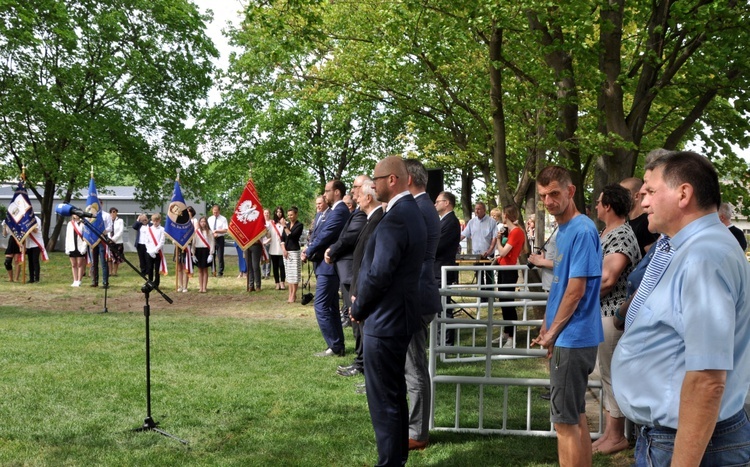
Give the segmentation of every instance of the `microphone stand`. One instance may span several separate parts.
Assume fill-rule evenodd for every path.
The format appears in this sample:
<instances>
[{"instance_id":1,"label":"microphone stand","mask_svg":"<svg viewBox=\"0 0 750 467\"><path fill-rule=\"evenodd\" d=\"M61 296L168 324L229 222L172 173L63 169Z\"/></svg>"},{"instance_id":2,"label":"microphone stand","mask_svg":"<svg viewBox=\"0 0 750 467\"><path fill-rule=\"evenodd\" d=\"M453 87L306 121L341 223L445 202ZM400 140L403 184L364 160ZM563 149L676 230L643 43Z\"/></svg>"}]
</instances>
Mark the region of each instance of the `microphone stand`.
<instances>
[{"instance_id":1,"label":"microphone stand","mask_svg":"<svg viewBox=\"0 0 750 467\"><path fill-rule=\"evenodd\" d=\"M173 300L152 283L147 276L141 273L140 269L135 267L124 255L120 256L114 249L111 249L118 259L123 261L145 281L140 291L145 295L144 315L145 320L146 368L146 391L147 415L142 425L132 430L136 432L147 431L153 431L178 441L187 446L188 442L158 428L158 423L152 418L151 407L151 383L150 360L150 327L149 322L150 314L149 295L151 291L155 290L163 297L166 302L172 304ZM84 223L90 230L96 234L99 239L107 245L111 245L111 241L104 236L103 233L84 217L81 217ZM104 312L107 312L106 304L107 288L105 288L105 308Z\"/></svg>"}]
</instances>

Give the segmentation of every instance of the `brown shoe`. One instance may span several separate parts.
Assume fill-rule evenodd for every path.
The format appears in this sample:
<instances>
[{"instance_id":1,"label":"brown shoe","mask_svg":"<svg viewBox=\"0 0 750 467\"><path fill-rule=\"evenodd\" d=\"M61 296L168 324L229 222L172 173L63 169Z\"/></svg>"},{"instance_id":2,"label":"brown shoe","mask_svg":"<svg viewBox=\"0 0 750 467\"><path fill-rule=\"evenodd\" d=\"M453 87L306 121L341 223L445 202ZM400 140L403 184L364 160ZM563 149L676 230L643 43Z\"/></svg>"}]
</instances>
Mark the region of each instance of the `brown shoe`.
<instances>
[{"instance_id":1,"label":"brown shoe","mask_svg":"<svg viewBox=\"0 0 750 467\"><path fill-rule=\"evenodd\" d=\"M408 443L408 448L410 451L413 450L423 450L428 446L429 442L429 440L421 441L419 441L409 438Z\"/></svg>"}]
</instances>

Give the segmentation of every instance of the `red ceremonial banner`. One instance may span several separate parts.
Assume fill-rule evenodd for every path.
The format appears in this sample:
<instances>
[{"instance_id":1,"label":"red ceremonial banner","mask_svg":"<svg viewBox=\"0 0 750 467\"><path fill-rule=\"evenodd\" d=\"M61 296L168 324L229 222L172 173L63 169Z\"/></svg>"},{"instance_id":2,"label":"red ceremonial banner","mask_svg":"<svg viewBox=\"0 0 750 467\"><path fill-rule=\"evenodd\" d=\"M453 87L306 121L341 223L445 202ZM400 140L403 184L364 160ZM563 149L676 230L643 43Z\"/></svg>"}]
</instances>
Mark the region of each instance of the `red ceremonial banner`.
<instances>
[{"instance_id":1,"label":"red ceremonial banner","mask_svg":"<svg viewBox=\"0 0 750 467\"><path fill-rule=\"evenodd\" d=\"M266 234L265 219L263 215L263 209L258 197L257 192L251 179L249 179L237 204L234 211L229 224L229 232L243 251Z\"/></svg>"}]
</instances>

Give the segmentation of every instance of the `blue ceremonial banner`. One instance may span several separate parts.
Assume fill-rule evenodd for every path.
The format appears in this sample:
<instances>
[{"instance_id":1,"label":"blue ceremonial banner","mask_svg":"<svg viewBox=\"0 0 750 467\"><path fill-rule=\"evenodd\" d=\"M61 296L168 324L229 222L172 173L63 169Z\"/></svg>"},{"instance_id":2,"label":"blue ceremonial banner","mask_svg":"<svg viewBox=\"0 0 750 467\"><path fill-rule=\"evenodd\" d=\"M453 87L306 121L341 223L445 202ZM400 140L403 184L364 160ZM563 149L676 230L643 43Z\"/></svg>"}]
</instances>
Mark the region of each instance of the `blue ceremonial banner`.
<instances>
[{"instance_id":1,"label":"blue ceremonial banner","mask_svg":"<svg viewBox=\"0 0 750 467\"><path fill-rule=\"evenodd\" d=\"M164 227L165 234L181 249L185 249L194 234L194 226L190 218L180 187L179 181L175 181L173 194L170 202Z\"/></svg>"},{"instance_id":2,"label":"blue ceremonial banner","mask_svg":"<svg viewBox=\"0 0 750 467\"><path fill-rule=\"evenodd\" d=\"M101 241L96 232L103 233L105 229L105 224L102 216L100 200L99 200L95 183L93 177L93 171L90 181L88 195L86 203L85 211L96 216L90 222L96 231L89 228L84 224L83 237L87 244L92 248L96 246Z\"/></svg>"},{"instance_id":3,"label":"blue ceremonial banner","mask_svg":"<svg viewBox=\"0 0 750 467\"><path fill-rule=\"evenodd\" d=\"M32 205L29 198L23 181L20 181L15 191L10 204L8 205L6 217L6 225L21 246L23 245L26 238L30 233L31 229L37 225L36 218L34 214Z\"/></svg>"}]
</instances>

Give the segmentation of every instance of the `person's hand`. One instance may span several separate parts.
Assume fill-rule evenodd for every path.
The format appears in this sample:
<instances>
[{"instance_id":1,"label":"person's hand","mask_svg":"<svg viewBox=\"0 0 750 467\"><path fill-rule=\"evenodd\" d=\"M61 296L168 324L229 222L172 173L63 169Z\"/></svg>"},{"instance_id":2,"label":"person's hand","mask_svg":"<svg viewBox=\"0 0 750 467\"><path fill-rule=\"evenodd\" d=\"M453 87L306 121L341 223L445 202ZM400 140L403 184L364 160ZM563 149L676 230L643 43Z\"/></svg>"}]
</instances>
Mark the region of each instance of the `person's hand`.
<instances>
[{"instance_id":1,"label":"person's hand","mask_svg":"<svg viewBox=\"0 0 750 467\"><path fill-rule=\"evenodd\" d=\"M531 345L539 345L543 348L547 349L547 353L546 358L551 358L554 345L554 340L552 334L548 333L545 327L542 327L540 330L538 337L537 337L531 341Z\"/></svg>"},{"instance_id":2,"label":"person's hand","mask_svg":"<svg viewBox=\"0 0 750 467\"><path fill-rule=\"evenodd\" d=\"M303 250L300 257L302 262L306 262L307 258L306 252L304 251Z\"/></svg>"},{"instance_id":3,"label":"person's hand","mask_svg":"<svg viewBox=\"0 0 750 467\"><path fill-rule=\"evenodd\" d=\"M352 307L350 307L349 312L349 316L352 322L354 322L358 324L361 324L361 322L354 318L354 317L352 314ZM356 296L352 296L351 299L352 306L354 304L356 300Z\"/></svg>"},{"instance_id":4,"label":"person's hand","mask_svg":"<svg viewBox=\"0 0 750 467\"><path fill-rule=\"evenodd\" d=\"M327 264L332 264L332 261L329 255L330 249L331 248L327 248L324 254L324 259Z\"/></svg>"}]
</instances>

